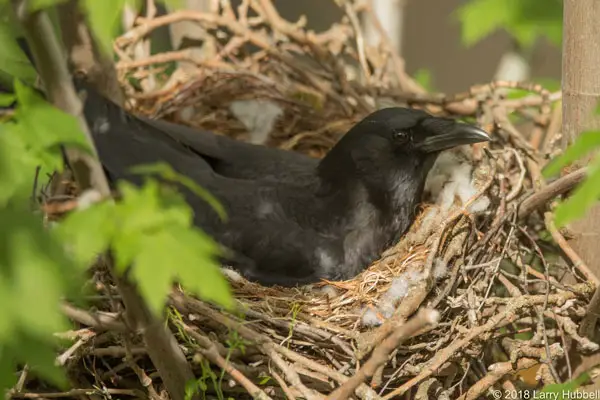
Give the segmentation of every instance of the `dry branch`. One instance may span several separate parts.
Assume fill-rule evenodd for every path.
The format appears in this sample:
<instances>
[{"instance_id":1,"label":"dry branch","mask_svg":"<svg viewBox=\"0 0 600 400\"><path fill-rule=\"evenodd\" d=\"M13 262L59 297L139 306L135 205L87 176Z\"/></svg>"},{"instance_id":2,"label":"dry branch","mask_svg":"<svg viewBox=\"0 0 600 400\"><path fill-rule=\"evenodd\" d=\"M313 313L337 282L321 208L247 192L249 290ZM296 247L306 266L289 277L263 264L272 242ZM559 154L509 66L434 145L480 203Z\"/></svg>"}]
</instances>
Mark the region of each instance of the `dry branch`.
<instances>
[{"instance_id":1,"label":"dry branch","mask_svg":"<svg viewBox=\"0 0 600 400\"><path fill-rule=\"evenodd\" d=\"M373 376L378 368L387 362L391 354L400 344L428 326L433 325L439 320L439 313L434 310L421 310L417 315L406 322L392 333L379 345L375 349L371 357L359 370L356 374L345 383L333 392L328 398L330 400L341 400L349 398L357 387L363 382Z\"/></svg>"}]
</instances>

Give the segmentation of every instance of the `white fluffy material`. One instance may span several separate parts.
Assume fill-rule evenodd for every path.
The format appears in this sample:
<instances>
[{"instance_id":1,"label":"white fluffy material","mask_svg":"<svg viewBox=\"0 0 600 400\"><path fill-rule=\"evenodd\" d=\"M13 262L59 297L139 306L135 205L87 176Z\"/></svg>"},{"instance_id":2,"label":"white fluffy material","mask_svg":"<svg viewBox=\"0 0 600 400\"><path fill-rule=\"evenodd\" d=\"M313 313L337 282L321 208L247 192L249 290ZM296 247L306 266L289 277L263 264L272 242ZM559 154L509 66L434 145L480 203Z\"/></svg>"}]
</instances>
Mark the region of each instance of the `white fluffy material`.
<instances>
[{"instance_id":1,"label":"white fluffy material","mask_svg":"<svg viewBox=\"0 0 600 400\"><path fill-rule=\"evenodd\" d=\"M81 194L77 200L77 207L80 211L88 208L94 204L102 200L102 196L100 192L94 189L89 189L91 190L86 190Z\"/></svg>"},{"instance_id":2,"label":"white fluffy material","mask_svg":"<svg viewBox=\"0 0 600 400\"><path fill-rule=\"evenodd\" d=\"M463 206L474 196L478 193L478 189L475 185L472 178L473 170L469 157L457 150L455 151L447 151L440 154L428 176L425 187L425 190L429 193L431 197L440 207L443 212L447 212L458 201L458 206ZM468 211L474 213L485 211L491 203L487 197L483 196L479 198L468 207Z\"/></svg>"},{"instance_id":3,"label":"white fluffy material","mask_svg":"<svg viewBox=\"0 0 600 400\"><path fill-rule=\"evenodd\" d=\"M366 326L372 326L370 327L381 325L382 322L377 315L377 312L372 308L367 308L363 315L362 320L363 325Z\"/></svg>"},{"instance_id":4,"label":"white fluffy material","mask_svg":"<svg viewBox=\"0 0 600 400\"><path fill-rule=\"evenodd\" d=\"M238 272L228 267L224 267L220 269L222 273L233 282L242 282L244 279Z\"/></svg>"},{"instance_id":5,"label":"white fluffy material","mask_svg":"<svg viewBox=\"0 0 600 400\"><path fill-rule=\"evenodd\" d=\"M432 272L435 279L438 280L442 279L448 275L448 266L446 262L442 259L439 259L439 258L434 261L433 270Z\"/></svg>"},{"instance_id":6,"label":"white fluffy material","mask_svg":"<svg viewBox=\"0 0 600 400\"><path fill-rule=\"evenodd\" d=\"M267 140L277 119L283 114L282 108L272 101L260 99L254 100L239 100L235 101L230 104L230 110L238 120L244 124L250 135L250 142L256 144L264 144Z\"/></svg>"},{"instance_id":7,"label":"white fluffy material","mask_svg":"<svg viewBox=\"0 0 600 400\"><path fill-rule=\"evenodd\" d=\"M362 324L365 326L376 326L381 324L382 322L378 316L378 313L385 318L390 318L393 314L395 309L400 301L407 296L411 288L414 284L422 279L422 273L415 271L408 271L403 273L393 280L389 289L381 297L379 301L378 307L374 309L370 307L364 312L362 319Z\"/></svg>"}]
</instances>

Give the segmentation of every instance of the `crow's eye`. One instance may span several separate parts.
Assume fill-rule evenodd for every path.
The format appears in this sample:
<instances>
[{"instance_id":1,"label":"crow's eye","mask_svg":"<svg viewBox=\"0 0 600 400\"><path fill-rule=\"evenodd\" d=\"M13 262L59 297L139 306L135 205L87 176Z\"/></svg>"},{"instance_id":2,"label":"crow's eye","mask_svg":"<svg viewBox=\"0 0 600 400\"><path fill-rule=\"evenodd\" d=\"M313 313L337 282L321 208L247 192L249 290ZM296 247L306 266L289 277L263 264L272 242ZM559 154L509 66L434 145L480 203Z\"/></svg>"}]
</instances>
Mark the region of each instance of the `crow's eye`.
<instances>
[{"instance_id":1,"label":"crow's eye","mask_svg":"<svg viewBox=\"0 0 600 400\"><path fill-rule=\"evenodd\" d=\"M395 140L400 142L404 142L408 140L409 136L409 133L406 131L395 131L393 135Z\"/></svg>"}]
</instances>

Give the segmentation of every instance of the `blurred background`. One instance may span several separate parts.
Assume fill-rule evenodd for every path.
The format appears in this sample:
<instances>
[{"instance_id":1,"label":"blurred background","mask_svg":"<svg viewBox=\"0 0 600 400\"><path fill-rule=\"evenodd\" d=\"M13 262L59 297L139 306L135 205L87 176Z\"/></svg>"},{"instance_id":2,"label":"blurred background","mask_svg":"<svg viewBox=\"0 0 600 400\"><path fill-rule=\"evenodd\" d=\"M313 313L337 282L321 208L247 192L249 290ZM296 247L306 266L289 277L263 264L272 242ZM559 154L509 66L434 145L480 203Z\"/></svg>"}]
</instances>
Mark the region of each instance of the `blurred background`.
<instances>
[{"instance_id":1,"label":"blurred background","mask_svg":"<svg viewBox=\"0 0 600 400\"><path fill-rule=\"evenodd\" d=\"M407 72L429 90L451 93L462 91L475 84L487 83L492 80L531 81L544 84L550 90L558 89L561 67L561 48L562 0L373 0L372 5L395 47L405 60ZM291 1L287 0L272 0L282 17L295 22L305 15L308 29L322 32L344 17L343 10L332 1L314 0ZM202 33L198 25L190 22L184 22L155 32L152 42L156 50L166 50L173 47L180 48L194 43L193 39L201 37ZM208 11L210 0L182 0L186 9ZM363 26L366 38L375 41L377 37L374 28L364 21ZM241 0L232 0L231 4L237 8ZM159 14L165 13L165 8L159 5Z\"/></svg>"}]
</instances>

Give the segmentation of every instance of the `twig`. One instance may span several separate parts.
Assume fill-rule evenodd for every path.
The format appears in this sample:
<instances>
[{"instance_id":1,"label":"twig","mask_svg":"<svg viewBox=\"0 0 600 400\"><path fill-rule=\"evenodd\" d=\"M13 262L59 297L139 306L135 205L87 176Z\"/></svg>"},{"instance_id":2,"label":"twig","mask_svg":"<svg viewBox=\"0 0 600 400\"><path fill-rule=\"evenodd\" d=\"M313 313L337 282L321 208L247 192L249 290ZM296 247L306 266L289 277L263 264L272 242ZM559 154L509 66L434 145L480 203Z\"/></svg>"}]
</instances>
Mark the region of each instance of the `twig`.
<instances>
[{"instance_id":1,"label":"twig","mask_svg":"<svg viewBox=\"0 0 600 400\"><path fill-rule=\"evenodd\" d=\"M62 392L32 393L33 392L12 393L11 396L14 399L39 399L60 398L84 396L89 396L95 393L102 394L120 396L129 396L137 398L144 398L145 394L139 390L131 389L117 389L105 388L101 390L89 389L73 389L68 391Z\"/></svg>"},{"instance_id":2,"label":"twig","mask_svg":"<svg viewBox=\"0 0 600 400\"><path fill-rule=\"evenodd\" d=\"M545 295L526 295L516 298L491 298L486 301L488 304L496 302L500 302L506 306L502 311L492 317L483 325L470 329L466 335L461 339L457 339L433 357L418 375L383 397L384 400L389 400L402 395L415 385L427 378L436 370L440 368L449 358L473 340L477 338L484 341L489 332L496 328L500 323L507 320L512 321L516 320L517 312L523 308L544 304L547 300L549 304L561 304L570 299L575 298L575 294L570 292L562 292L562 293L549 296L547 299ZM580 290L589 290L589 286L583 285Z\"/></svg>"},{"instance_id":3,"label":"twig","mask_svg":"<svg viewBox=\"0 0 600 400\"><path fill-rule=\"evenodd\" d=\"M171 294L171 300L176 308L190 312L199 312L209 317L213 320L231 329L235 329L238 333L246 338L255 342L267 356L268 355L283 372L293 386L296 386L299 380L298 373L280 357L278 353L283 355L293 361L304 365L337 381L342 384L346 382L349 378L342 374L326 366L311 360L284 347L276 344L268 337L258 333L241 323L235 321L227 316L214 311L198 300L187 298L178 293ZM379 398L375 392L363 383L356 390L357 395L364 399L368 398L374 400ZM296 388L302 392L306 394L306 388L298 387ZM308 395L313 397L316 395L312 391L308 391Z\"/></svg>"},{"instance_id":4,"label":"twig","mask_svg":"<svg viewBox=\"0 0 600 400\"><path fill-rule=\"evenodd\" d=\"M531 358L521 358L515 365L511 362L504 362L491 365L488 369L488 373L481 379L469 388L467 392L458 398L457 400L476 400L487 390L503 378L507 374L530 368L539 363L539 361Z\"/></svg>"},{"instance_id":5,"label":"twig","mask_svg":"<svg viewBox=\"0 0 600 400\"><path fill-rule=\"evenodd\" d=\"M562 177L547 185L535 193L525 199L519 206L519 217L522 219L526 218L535 210L544 206L551 200L571 190L585 179L588 171L584 168L572 172Z\"/></svg>"},{"instance_id":6,"label":"twig","mask_svg":"<svg viewBox=\"0 0 600 400\"><path fill-rule=\"evenodd\" d=\"M113 317L101 314L95 314L72 306L64 302L61 306L61 310L66 316L72 320L93 328L97 330L108 330L121 333L128 332L128 328L123 323L119 322L117 317Z\"/></svg>"},{"instance_id":7,"label":"twig","mask_svg":"<svg viewBox=\"0 0 600 400\"><path fill-rule=\"evenodd\" d=\"M556 227L553 221L553 213L547 212L544 217L546 226L552 237L571 262L574 268L576 268L585 276L588 281L592 282L595 286L599 286L600 280L589 268L585 262L581 259L577 253L569 244Z\"/></svg>"},{"instance_id":8,"label":"twig","mask_svg":"<svg viewBox=\"0 0 600 400\"><path fill-rule=\"evenodd\" d=\"M594 336L595 329L600 315L600 286L598 286L595 291L589 303L586 308L586 313L580 325L579 332L581 336L584 336L591 340Z\"/></svg>"},{"instance_id":9,"label":"twig","mask_svg":"<svg viewBox=\"0 0 600 400\"><path fill-rule=\"evenodd\" d=\"M228 361L220 355L216 345L208 338L191 328L187 325L183 324L184 330L194 338L202 348L200 351L202 355L226 372L237 382L251 395L253 399L264 400L272 400L266 393L247 378Z\"/></svg>"},{"instance_id":10,"label":"twig","mask_svg":"<svg viewBox=\"0 0 600 400\"><path fill-rule=\"evenodd\" d=\"M327 400L341 400L348 399L359 385L367 379L371 377L379 367L387 362L390 354L403 342L414 335L419 331L428 326L436 324L439 319L439 312L429 309L423 309L417 315L406 322L390 335L379 345L375 349L369 360L356 372L356 374L329 396Z\"/></svg>"},{"instance_id":11,"label":"twig","mask_svg":"<svg viewBox=\"0 0 600 400\"><path fill-rule=\"evenodd\" d=\"M56 364L60 366L64 366L69 359L69 358L73 356L76 351L88 341L96 335L94 332L88 331L87 335L82 335L72 346L56 358Z\"/></svg>"}]
</instances>

